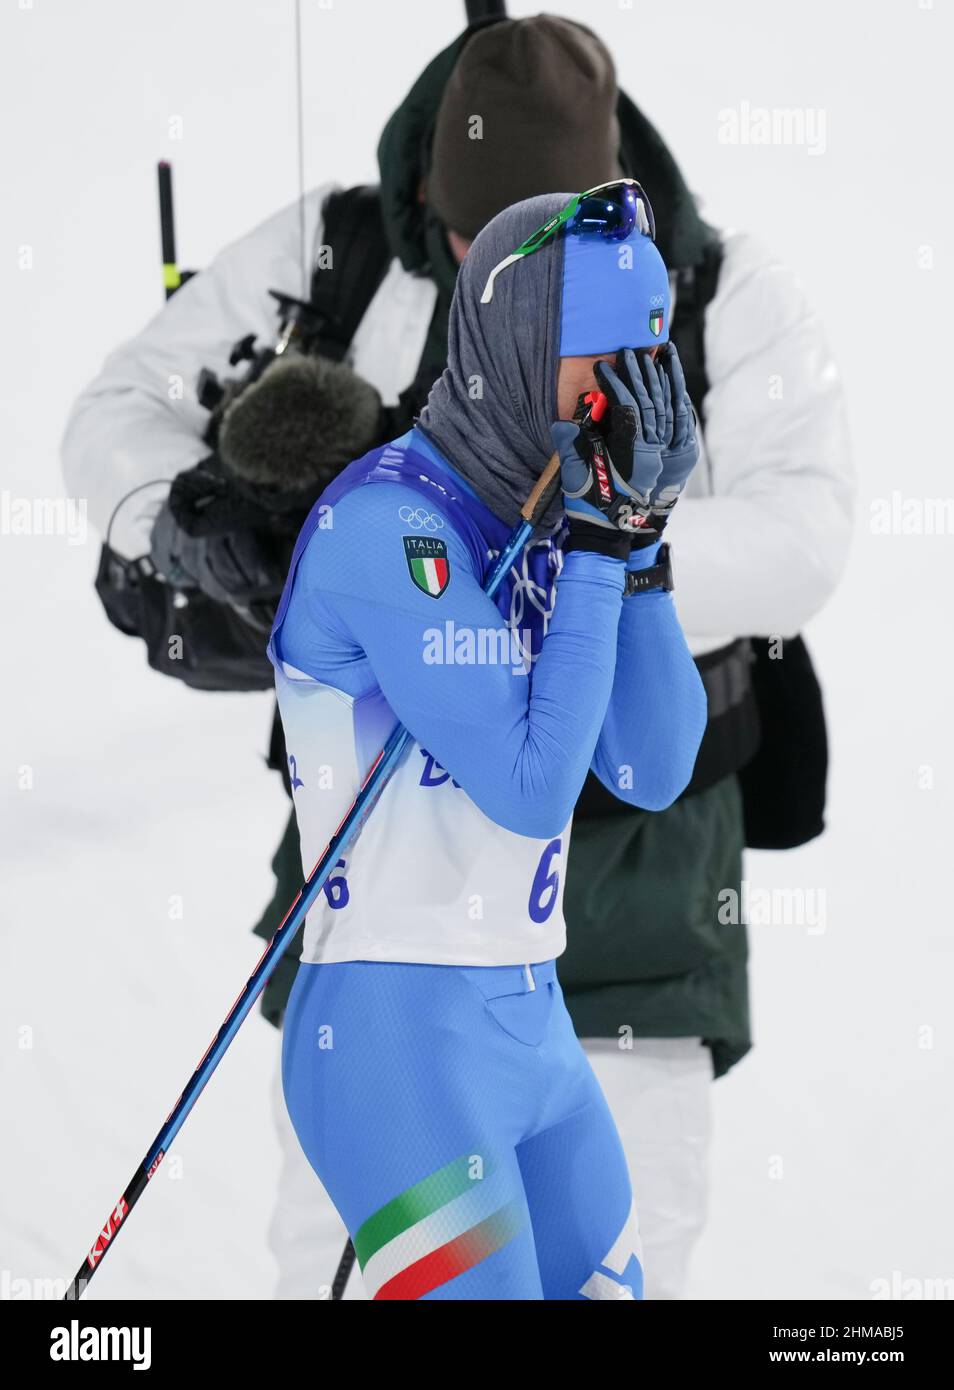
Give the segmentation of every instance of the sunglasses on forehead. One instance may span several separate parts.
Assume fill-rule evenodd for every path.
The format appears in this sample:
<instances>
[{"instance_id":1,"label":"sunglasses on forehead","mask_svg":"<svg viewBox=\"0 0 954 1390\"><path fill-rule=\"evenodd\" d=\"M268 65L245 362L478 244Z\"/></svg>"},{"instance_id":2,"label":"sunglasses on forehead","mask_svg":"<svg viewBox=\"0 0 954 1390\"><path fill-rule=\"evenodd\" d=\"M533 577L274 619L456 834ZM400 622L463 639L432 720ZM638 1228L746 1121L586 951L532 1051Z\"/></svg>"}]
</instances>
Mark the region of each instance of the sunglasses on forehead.
<instances>
[{"instance_id":1,"label":"sunglasses on forehead","mask_svg":"<svg viewBox=\"0 0 954 1390\"><path fill-rule=\"evenodd\" d=\"M635 229L655 240L655 221L649 200L640 183L633 179L625 178L600 185L573 196L566 206L535 231L511 254L506 257L491 270L481 297L481 304L491 303L495 279L504 269L537 250L563 228L566 235L598 236L607 240L625 240Z\"/></svg>"}]
</instances>

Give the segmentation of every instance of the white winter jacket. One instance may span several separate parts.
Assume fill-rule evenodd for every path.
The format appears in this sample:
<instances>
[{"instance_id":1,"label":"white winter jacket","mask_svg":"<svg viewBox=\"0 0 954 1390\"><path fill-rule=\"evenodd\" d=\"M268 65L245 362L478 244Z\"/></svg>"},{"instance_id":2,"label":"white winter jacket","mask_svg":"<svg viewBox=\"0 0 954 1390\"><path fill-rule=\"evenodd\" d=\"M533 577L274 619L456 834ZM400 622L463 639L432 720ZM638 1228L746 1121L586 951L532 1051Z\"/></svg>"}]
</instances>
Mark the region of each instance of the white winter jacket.
<instances>
[{"instance_id":1,"label":"white winter jacket","mask_svg":"<svg viewBox=\"0 0 954 1390\"><path fill-rule=\"evenodd\" d=\"M678 609L694 653L711 650L741 635L792 635L825 603L844 567L851 526L854 482L839 380L817 322L794 278L746 235L728 233L716 296L708 307L704 331L709 384L703 457L671 522ZM232 344L251 332L267 343L275 339L277 320L269 289L301 294L300 209L294 203L224 250L174 297L140 334L114 352L71 412L63 444L63 469L72 495L87 498L89 516L103 535L112 517L111 545L129 558L148 553L152 525L175 475L208 454L202 438L209 417L195 397L201 367L228 377ZM416 374L436 299L434 282L408 273L394 259L358 329L348 359L391 405ZM306 242L316 259L321 239L320 208L331 187L322 187L306 197Z\"/></svg>"}]
</instances>

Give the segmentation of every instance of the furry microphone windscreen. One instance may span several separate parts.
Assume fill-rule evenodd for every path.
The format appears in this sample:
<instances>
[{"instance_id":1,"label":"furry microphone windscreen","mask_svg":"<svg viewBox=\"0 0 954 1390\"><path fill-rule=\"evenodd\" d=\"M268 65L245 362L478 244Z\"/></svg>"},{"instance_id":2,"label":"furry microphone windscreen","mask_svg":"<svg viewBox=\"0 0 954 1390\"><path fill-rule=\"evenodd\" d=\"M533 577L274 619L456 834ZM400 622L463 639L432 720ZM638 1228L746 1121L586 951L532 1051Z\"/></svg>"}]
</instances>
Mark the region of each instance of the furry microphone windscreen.
<instances>
[{"instance_id":1,"label":"furry microphone windscreen","mask_svg":"<svg viewBox=\"0 0 954 1390\"><path fill-rule=\"evenodd\" d=\"M326 484L346 465L378 442L382 405L377 391L342 363L296 354L276 358L259 378L231 402L224 413L218 434L218 452L224 466L245 482L289 492Z\"/></svg>"}]
</instances>

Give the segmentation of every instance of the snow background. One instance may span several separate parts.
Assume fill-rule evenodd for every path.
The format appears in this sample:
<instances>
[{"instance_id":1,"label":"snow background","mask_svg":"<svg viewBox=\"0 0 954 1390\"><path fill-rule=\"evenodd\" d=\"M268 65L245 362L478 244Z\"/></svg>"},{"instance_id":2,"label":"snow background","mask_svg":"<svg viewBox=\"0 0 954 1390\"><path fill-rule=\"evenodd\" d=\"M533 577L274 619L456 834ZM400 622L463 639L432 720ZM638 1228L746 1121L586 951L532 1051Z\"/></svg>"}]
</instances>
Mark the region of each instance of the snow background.
<instances>
[{"instance_id":1,"label":"snow background","mask_svg":"<svg viewBox=\"0 0 954 1390\"><path fill-rule=\"evenodd\" d=\"M828 834L796 853L749 856L753 883L825 890L826 931L780 926L752 928L755 1052L716 1088L710 1221L693 1263L694 1298L871 1297L873 1279L954 1277L949 1171L954 1128L951 1107L951 536L872 536L869 519L873 498L951 496L947 407L952 245L948 170L950 7L941 0L776 0L550 3L549 10L586 19L612 47L622 83L661 127L712 219L757 233L800 274L821 313L844 375L862 487L853 557L839 594L807 633L825 686L833 749ZM268 863L286 815L278 780L264 769L270 697L196 694L148 670L141 646L109 628L91 588L99 540L0 535L5 717L0 722L2 838L0 1281L71 1276L259 955L249 930L271 890ZM9 0L0 16L4 208L0 243L2 486L16 496L62 496L57 450L68 407L108 352L162 306L154 161L174 160L180 263L202 267L218 248L298 194L291 1ZM279 1037L255 1012L246 1024L90 1291L90 1298L269 1298L276 1275L264 1238L279 1161L268 1102ZM427 58L459 31L463 6L448 0L303 0L306 182L372 180L378 130ZM825 110L827 148L720 145L718 112L742 103ZM183 920L169 920L170 895L182 895ZM21 246L33 247L34 268L18 269ZM33 790L18 788L23 766L33 768ZM184 138L167 137L178 115Z\"/></svg>"}]
</instances>

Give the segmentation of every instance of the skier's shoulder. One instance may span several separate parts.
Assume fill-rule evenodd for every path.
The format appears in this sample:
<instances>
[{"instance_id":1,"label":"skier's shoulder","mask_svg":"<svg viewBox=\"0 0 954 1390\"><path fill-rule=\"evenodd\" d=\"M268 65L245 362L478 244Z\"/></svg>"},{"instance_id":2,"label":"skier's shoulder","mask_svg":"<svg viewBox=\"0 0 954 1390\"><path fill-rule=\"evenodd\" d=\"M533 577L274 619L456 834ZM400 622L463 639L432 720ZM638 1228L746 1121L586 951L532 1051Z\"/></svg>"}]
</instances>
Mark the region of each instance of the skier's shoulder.
<instances>
[{"instance_id":1,"label":"skier's shoulder","mask_svg":"<svg viewBox=\"0 0 954 1390\"><path fill-rule=\"evenodd\" d=\"M325 505L319 501L317 521L302 554L299 567L302 582L308 590L362 593L374 588L381 594L404 580L411 560L416 557L444 559L453 565L456 573L469 572L479 579L473 547L463 534L458 516L436 488L434 497L398 479L359 483Z\"/></svg>"},{"instance_id":2,"label":"skier's shoulder","mask_svg":"<svg viewBox=\"0 0 954 1390\"><path fill-rule=\"evenodd\" d=\"M453 507L436 486L431 494L399 478L377 480L353 487L332 504L332 526L339 528L339 534L353 534L356 530L372 532L378 537L408 529L431 533L446 533L446 537L457 536L459 523Z\"/></svg>"}]
</instances>

